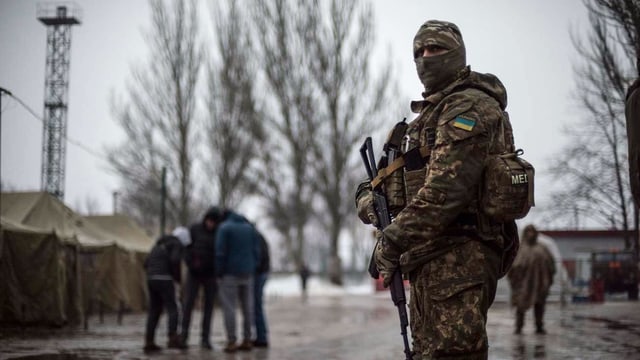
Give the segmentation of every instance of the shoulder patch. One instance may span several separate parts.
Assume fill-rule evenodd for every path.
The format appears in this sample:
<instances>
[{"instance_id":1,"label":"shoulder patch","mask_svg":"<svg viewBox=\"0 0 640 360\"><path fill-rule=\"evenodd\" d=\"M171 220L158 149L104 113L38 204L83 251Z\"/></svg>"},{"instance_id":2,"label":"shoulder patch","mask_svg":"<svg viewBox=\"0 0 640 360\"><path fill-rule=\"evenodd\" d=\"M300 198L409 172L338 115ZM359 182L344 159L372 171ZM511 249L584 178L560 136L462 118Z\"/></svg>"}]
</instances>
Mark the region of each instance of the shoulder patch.
<instances>
[{"instance_id":1,"label":"shoulder patch","mask_svg":"<svg viewBox=\"0 0 640 360\"><path fill-rule=\"evenodd\" d=\"M472 131L476 123L476 121L472 119L461 117L463 116L458 116L454 119L453 126L467 131Z\"/></svg>"}]
</instances>

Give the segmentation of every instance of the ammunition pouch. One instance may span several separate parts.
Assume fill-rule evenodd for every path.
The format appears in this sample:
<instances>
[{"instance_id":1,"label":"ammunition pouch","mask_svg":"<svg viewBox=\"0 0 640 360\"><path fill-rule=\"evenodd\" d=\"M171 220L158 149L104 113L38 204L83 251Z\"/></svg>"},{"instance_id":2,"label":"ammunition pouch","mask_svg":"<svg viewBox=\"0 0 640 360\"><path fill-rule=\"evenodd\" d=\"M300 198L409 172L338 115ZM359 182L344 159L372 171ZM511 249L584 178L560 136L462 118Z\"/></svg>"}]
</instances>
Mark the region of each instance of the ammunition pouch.
<instances>
[{"instance_id":1,"label":"ammunition pouch","mask_svg":"<svg viewBox=\"0 0 640 360\"><path fill-rule=\"evenodd\" d=\"M505 222L523 218L534 204L534 169L532 165L521 157L522 149L514 152L490 156L485 166L483 181L480 190L480 210L494 221Z\"/></svg>"}]
</instances>

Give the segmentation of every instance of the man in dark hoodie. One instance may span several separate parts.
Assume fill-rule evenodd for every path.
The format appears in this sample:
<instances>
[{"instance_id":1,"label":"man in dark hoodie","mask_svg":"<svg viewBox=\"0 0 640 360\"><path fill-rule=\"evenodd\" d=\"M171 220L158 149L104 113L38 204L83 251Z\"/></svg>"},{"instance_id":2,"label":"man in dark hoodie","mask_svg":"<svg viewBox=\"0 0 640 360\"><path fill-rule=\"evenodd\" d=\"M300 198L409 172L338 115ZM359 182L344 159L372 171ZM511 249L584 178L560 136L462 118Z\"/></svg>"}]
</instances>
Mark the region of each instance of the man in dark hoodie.
<instances>
[{"instance_id":1,"label":"man in dark hoodie","mask_svg":"<svg viewBox=\"0 0 640 360\"><path fill-rule=\"evenodd\" d=\"M224 349L225 352L234 352L238 350L248 351L252 349L252 327L254 323L253 304L254 277L260 258L260 249L261 245L257 231L245 218L227 209L223 221L218 228L216 236L216 274L219 280L220 288L219 296L223 310L228 343ZM237 345L236 322L236 301L239 296L243 320L243 340L241 344Z\"/></svg>"},{"instance_id":2,"label":"man in dark hoodie","mask_svg":"<svg viewBox=\"0 0 640 360\"><path fill-rule=\"evenodd\" d=\"M191 243L187 248L185 254L185 262L188 269L185 293L182 327L182 341L185 346L188 342L191 315L200 287L203 288L204 296L201 341L201 347L205 349L213 349L210 340L210 331L213 312L214 299L216 294L217 288L215 273L215 236L216 228L223 217L223 210L217 207L210 207L201 222L194 224L190 227Z\"/></svg>"},{"instance_id":3,"label":"man in dark hoodie","mask_svg":"<svg viewBox=\"0 0 640 360\"><path fill-rule=\"evenodd\" d=\"M163 308L166 308L168 316L168 333L169 337L168 348L183 348L183 344L177 334L178 314L178 308L176 303L174 281L180 283L180 265L183 243L188 242L186 228L177 228L173 235L164 235L158 239L145 260L144 266L146 271L149 297L149 305L145 336L145 344L143 349L146 353L158 351L162 349L154 342L155 332Z\"/></svg>"},{"instance_id":4,"label":"man in dark hoodie","mask_svg":"<svg viewBox=\"0 0 640 360\"><path fill-rule=\"evenodd\" d=\"M511 127L506 112L506 90L494 75L473 72L466 63L465 47L459 27L446 21L431 20L422 24L413 40L413 54L418 76L424 85L423 100L411 102L411 110L419 115L408 125L401 146L405 165L389 172L393 175L382 179L395 220L380 233L381 238L375 251L376 265L387 287L394 272L400 270L411 280L410 315L415 359L486 359L488 347L486 330L487 312L494 299L500 269L505 225L487 218L480 209L479 196L485 161L492 155L514 150ZM366 182L357 187L356 202L359 216L364 223L375 222L370 183ZM514 231L515 223L509 222L509 229Z\"/></svg>"}]
</instances>

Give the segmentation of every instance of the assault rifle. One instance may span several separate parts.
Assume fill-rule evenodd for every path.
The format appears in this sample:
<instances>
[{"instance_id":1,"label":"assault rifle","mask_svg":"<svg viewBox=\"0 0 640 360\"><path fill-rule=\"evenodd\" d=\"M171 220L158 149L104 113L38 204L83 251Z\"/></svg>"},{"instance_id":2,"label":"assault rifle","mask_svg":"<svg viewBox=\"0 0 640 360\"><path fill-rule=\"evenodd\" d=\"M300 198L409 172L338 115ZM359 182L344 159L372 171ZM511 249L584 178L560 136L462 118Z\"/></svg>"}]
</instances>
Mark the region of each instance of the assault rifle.
<instances>
[{"instance_id":1,"label":"assault rifle","mask_svg":"<svg viewBox=\"0 0 640 360\"><path fill-rule=\"evenodd\" d=\"M406 360L412 360L412 355L409 344L407 333L408 319L406 307L406 298L402 276L400 270L396 269L392 275L392 279L390 283L390 290L392 301L397 308L400 320L401 334L403 338ZM380 186L372 189L372 193L377 220L377 229L382 230L391 223L392 219L388 206L387 199ZM374 179L378 174L378 169L375 160L371 137L367 137L360 150L361 155L370 181ZM383 163L389 163L393 162L399 153L399 143L393 144L390 140L384 147L385 153L382 160ZM375 248L370 259L369 266L369 274L375 279L379 279L379 272L375 263Z\"/></svg>"}]
</instances>

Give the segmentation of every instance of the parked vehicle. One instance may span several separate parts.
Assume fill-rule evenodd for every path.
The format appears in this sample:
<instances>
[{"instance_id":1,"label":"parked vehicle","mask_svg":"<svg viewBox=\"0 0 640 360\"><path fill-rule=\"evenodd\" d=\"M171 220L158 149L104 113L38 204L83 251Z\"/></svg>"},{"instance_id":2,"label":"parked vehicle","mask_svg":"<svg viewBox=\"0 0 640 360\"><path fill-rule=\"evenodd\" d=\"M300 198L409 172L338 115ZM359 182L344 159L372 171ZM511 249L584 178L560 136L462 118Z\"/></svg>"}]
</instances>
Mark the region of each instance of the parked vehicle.
<instances>
[{"instance_id":1,"label":"parked vehicle","mask_svg":"<svg viewBox=\"0 0 640 360\"><path fill-rule=\"evenodd\" d=\"M638 262L634 254L631 250L621 250L619 251L614 250L610 251L598 251L592 252L592 281L604 280L604 291L608 293L627 292L629 300L638 300L638 291L639 273Z\"/></svg>"}]
</instances>

